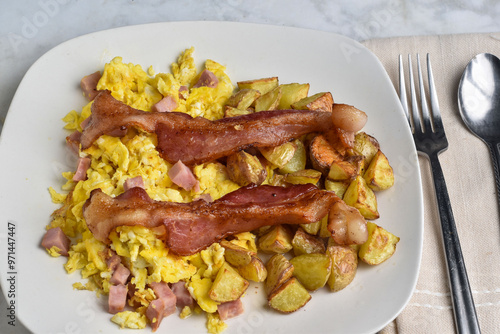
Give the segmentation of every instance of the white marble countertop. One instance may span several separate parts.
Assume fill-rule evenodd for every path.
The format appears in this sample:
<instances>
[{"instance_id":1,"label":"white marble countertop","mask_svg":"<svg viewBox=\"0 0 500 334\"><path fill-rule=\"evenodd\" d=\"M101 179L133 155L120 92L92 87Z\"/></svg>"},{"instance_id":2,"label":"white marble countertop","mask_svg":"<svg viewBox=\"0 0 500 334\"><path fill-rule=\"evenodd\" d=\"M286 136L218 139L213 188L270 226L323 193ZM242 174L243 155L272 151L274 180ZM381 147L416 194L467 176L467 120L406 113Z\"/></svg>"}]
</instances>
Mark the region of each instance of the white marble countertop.
<instances>
[{"instance_id":1,"label":"white marble countertop","mask_svg":"<svg viewBox=\"0 0 500 334\"><path fill-rule=\"evenodd\" d=\"M500 3L495 0L374 0L369 2L352 0L277 0L273 1L231 0L185 0L181 1L169 0L129 1L119 0L44 0L35 1L25 0L14 1L0 0L0 131L3 125L10 103L21 80L28 69L43 54L60 43L84 34L121 26L157 22L180 21L236 21L308 28L341 34L359 41L383 37L484 32L500 32ZM0 296L0 333L29 333L20 323L13 327L7 324L6 301Z\"/></svg>"}]
</instances>

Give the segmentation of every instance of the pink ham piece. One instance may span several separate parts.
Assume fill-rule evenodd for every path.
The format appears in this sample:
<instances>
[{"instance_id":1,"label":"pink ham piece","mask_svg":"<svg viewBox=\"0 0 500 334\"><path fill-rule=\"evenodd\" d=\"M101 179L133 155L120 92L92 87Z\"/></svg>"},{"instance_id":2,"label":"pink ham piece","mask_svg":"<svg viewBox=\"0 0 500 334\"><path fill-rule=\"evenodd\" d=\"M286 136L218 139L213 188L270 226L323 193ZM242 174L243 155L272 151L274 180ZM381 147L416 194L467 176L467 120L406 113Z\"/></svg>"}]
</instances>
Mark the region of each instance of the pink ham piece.
<instances>
[{"instance_id":1,"label":"pink ham piece","mask_svg":"<svg viewBox=\"0 0 500 334\"><path fill-rule=\"evenodd\" d=\"M123 264L119 263L116 267L109 282L112 284L119 285L125 285L129 276L130 276L130 270L123 265Z\"/></svg>"},{"instance_id":2,"label":"pink ham piece","mask_svg":"<svg viewBox=\"0 0 500 334\"><path fill-rule=\"evenodd\" d=\"M177 107L178 105L176 101L172 96L168 95L161 100L159 102L152 106L151 111L154 112L169 112L174 111Z\"/></svg>"},{"instance_id":3,"label":"pink ham piece","mask_svg":"<svg viewBox=\"0 0 500 334\"><path fill-rule=\"evenodd\" d=\"M67 147L73 152L76 154L78 154L79 153L80 141L82 133L76 130L68 136L66 138Z\"/></svg>"},{"instance_id":4,"label":"pink ham piece","mask_svg":"<svg viewBox=\"0 0 500 334\"><path fill-rule=\"evenodd\" d=\"M126 191L130 189L135 187L139 187L145 189L145 187L143 179L141 176L137 176L137 177L127 179L124 183L124 191Z\"/></svg>"},{"instance_id":5,"label":"pink ham piece","mask_svg":"<svg viewBox=\"0 0 500 334\"><path fill-rule=\"evenodd\" d=\"M184 100L188 100L187 99L189 92L189 91L188 87L183 85L184 86L180 86L178 91L179 93L179 98Z\"/></svg>"},{"instance_id":6,"label":"pink ham piece","mask_svg":"<svg viewBox=\"0 0 500 334\"><path fill-rule=\"evenodd\" d=\"M172 182L188 191L193 190L196 192L200 192L199 182L189 168L179 160L178 162L174 164L170 170L168 171L168 175L172 181Z\"/></svg>"},{"instance_id":7,"label":"pink ham piece","mask_svg":"<svg viewBox=\"0 0 500 334\"><path fill-rule=\"evenodd\" d=\"M70 248L70 243L71 243L70 239L66 236L60 227L55 227L57 228L52 228L47 231L42 239L42 243L41 244L44 248L49 249L55 246L60 250L59 253L64 256L68 256L68 252Z\"/></svg>"},{"instance_id":8,"label":"pink ham piece","mask_svg":"<svg viewBox=\"0 0 500 334\"><path fill-rule=\"evenodd\" d=\"M115 314L123 310L125 307L127 296L127 287L122 284L117 285L112 285L109 287L108 306L108 313Z\"/></svg>"},{"instance_id":9,"label":"pink ham piece","mask_svg":"<svg viewBox=\"0 0 500 334\"><path fill-rule=\"evenodd\" d=\"M223 303L219 305L218 306L218 313L221 320L226 320L237 316L243 313L244 311L243 305L240 298L238 300Z\"/></svg>"},{"instance_id":10,"label":"pink ham piece","mask_svg":"<svg viewBox=\"0 0 500 334\"><path fill-rule=\"evenodd\" d=\"M90 166L91 162L91 159L87 157L81 158L83 157L79 157L78 160L77 165L77 169L74 175L72 180L76 182L86 180L87 176L86 172Z\"/></svg>"},{"instance_id":11,"label":"pink ham piece","mask_svg":"<svg viewBox=\"0 0 500 334\"><path fill-rule=\"evenodd\" d=\"M121 258L117 254L113 254L109 259L107 259L106 263L110 271L113 272L115 271L117 267L121 262Z\"/></svg>"},{"instance_id":12,"label":"pink ham piece","mask_svg":"<svg viewBox=\"0 0 500 334\"><path fill-rule=\"evenodd\" d=\"M217 87L219 81L218 80L214 73L208 70L204 70L200 75L199 79L193 87L193 88L204 87L214 88Z\"/></svg>"},{"instance_id":13,"label":"pink ham piece","mask_svg":"<svg viewBox=\"0 0 500 334\"><path fill-rule=\"evenodd\" d=\"M169 287L167 283L162 282L158 283L154 282L151 286L156 296L158 298L150 302L146 311L146 317L150 320L153 333L157 330L160 325L163 318L166 317L175 312L176 308L176 297L172 291Z\"/></svg>"},{"instance_id":14,"label":"pink ham piece","mask_svg":"<svg viewBox=\"0 0 500 334\"><path fill-rule=\"evenodd\" d=\"M193 307L194 303L194 300L185 285L185 281L180 281L173 284L172 285L171 289L177 299L176 306L182 309L186 306Z\"/></svg>"},{"instance_id":15,"label":"pink ham piece","mask_svg":"<svg viewBox=\"0 0 500 334\"><path fill-rule=\"evenodd\" d=\"M101 77L101 73L98 71L93 73L82 78L80 85L82 91L85 97L90 101L91 101L96 97L99 92L97 89L97 85Z\"/></svg>"}]
</instances>

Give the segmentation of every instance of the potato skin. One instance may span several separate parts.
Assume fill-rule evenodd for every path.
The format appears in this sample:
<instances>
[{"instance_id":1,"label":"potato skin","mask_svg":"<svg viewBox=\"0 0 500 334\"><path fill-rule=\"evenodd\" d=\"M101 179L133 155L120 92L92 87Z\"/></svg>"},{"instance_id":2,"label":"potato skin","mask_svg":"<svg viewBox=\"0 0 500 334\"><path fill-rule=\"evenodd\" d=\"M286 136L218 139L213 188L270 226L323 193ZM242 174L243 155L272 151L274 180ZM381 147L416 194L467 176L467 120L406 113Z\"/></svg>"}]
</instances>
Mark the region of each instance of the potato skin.
<instances>
[{"instance_id":1,"label":"potato skin","mask_svg":"<svg viewBox=\"0 0 500 334\"><path fill-rule=\"evenodd\" d=\"M280 312L285 313L290 313L295 311L299 309L305 305L311 298L309 293L295 277L292 277L285 282L276 289L273 292L268 298L269 306L274 309Z\"/></svg>"},{"instance_id":2,"label":"potato skin","mask_svg":"<svg viewBox=\"0 0 500 334\"><path fill-rule=\"evenodd\" d=\"M369 236L367 241L360 247L359 254L359 258L364 262L371 265L377 265L389 259L395 252L397 243L399 242L400 238L387 231L383 228L372 222L368 222L367 224Z\"/></svg>"},{"instance_id":3,"label":"potato skin","mask_svg":"<svg viewBox=\"0 0 500 334\"><path fill-rule=\"evenodd\" d=\"M268 273L265 283L265 290L267 295L270 296L273 291L287 280L292 277L294 269L293 265L281 254L276 254L270 258L266 264L267 273Z\"/></svg>"},{"instance_id":4,"label":"potato skin","mask_svg":"<svg viewBox=\"0 0 500 334\"><path fill-rule=\"evenodd\" d=\"M291 259L290 262L294 267L294 275L302 284L307 290L314 291L324 286L329 278L331 273L331 267L332 259L329 255L322 253L314 253L310 254L302 254Z\"/></svg>"},{"instance_id":5,"label":"potato skin","mask_svg":"<svg viewBox=\"0 0 500 334\"><path fill-rule=\"evenodd\" d=\"M347 246L331 245L327 247L327 252L332 260L332 268L330 276L327 283L333 293L334 292L340 291L350 284L354 278L357 270L358 262L358 256L355 248Z\"/></svg>"}]
</instances>

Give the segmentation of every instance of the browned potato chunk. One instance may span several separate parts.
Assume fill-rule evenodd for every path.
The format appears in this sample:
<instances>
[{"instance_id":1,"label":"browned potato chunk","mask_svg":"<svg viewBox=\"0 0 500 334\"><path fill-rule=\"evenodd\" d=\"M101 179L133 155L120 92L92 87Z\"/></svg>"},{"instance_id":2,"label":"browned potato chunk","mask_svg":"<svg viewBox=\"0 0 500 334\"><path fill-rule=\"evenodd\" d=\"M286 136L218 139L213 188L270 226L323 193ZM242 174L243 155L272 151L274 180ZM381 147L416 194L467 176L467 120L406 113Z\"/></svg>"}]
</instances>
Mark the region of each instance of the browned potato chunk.
<instances>
[{"instance_id":1,"label":"browned potato chunk","mask_svg":"<svg viewBox=\"0 0 500 334\"><path fill-rule=\"evenodd\" d=\"M279 102L278 109L291 109L291 104L296 102L304 98L308 95L310 84L289 83L291 84L284 84L280 85L282 93L281 98Z\"/></svg>"},{"instance_id":2,"label":"browned potato chunk","mask_svg":"<svg viewBox=\"0 0 500 334\"><path fill-rule=\"evenodd\" d=\"M281 254L276 254L268 260L266 266L267 272L267 276L264 287L265 291L268 296L279 286L281 285L291 277L292 277L294 269L290 262Z\"/></svg>"},{"instance_id":3,"label":"browned potato chunk","mask_svg":"<svg viewBox=\"0 0 500 334\"><path fill-rule=\"evenodd\" d=\"M286 313L290 313L295 311L299 309L305 305L311 298L310 294L294 276L287 281L276 289L268 298L269 306L274 309L281 312Z\"/></svg>"},{"instance_id":4,"label":"browned potato chunk","mask_svg":"<svg viewBox=\"0 0 500 334\"><path fill-rule=\"evenodd\" d=\"M328 178L335 181L348 181L354 178L357 174L357 169L355 165L348 161L334 161L331 166L328 174Z\"/></svg>"},{"instance_id":5,"label":"browned potato chunk","mask_svg":"<svg viewBox=\"0 0 500 334\"><path fill-rule=\"evenodd\" d=\"M298 228L292 240L293 251L296 257L303 254L320 253L325 253L325 245L322 239L310 234L306 233L302 228Z\"/></svg>"},{"instance_id":6,"label":"browned potato chunk","mask_svg":"<svg viewBox=\"0 0 500 334\"><path fill-rule=\"evenodd\" d=\"M343 156L333 147L323 135L317 135L311 140L309 147L310 158L313 168L320 171L324 174L327 175L333 162L343 160Z\"/></svg>"},{"instance_id":7,"label":"browned potato chunk","mask_svg":"<svg viewBox=\"0 0 500 334\"><path fill-rule=\"evenodd\" d=\"M379 150L373 158L370 163L364 175L364 179L370 188L375 191L379 191L387 189L393 186L394 182L394 175L393 170L388 161L387 157Z\"/></svg>"},{"instance_id":8,"label":"browned potato chunk","mask_svg":"<svg viewBox=\"0 0 500 334\"><path fill-rule=\"evenodd\" d=\"M244 151L240 151L231 155L227 159L227 169L229 177L232 181L237 183L241 186L245 186L253 183L259 185L266 179L267 175L266 169L263 166L258 158Z\"/></svg>"},{"instance_id":9,"label":"browned potato chunk","mask_svg":"<svg viewBox=\"0 0 500 334\"><path fill-rule=\"evenodd\" d=\"M272 164L280 168L284 167L294 156L297 149L297 144L294 142L288 142L281 145L275 147L267 148L259 148L259 150L264 157Z\"/></svg>"},{"instance_id":10,"label":"browned potato chunk","mask_svg":"<svg viewBox=\"0 0 500 334\"><path fill-rule=\"evenodd\" d=\"M277 253L281 254L286 253L293 248L291 241L293 236L291 234L288 228L282 225L274 226L258 239L258 248L266 253Z\"/></svg>"},{"instance_id":11,"label":"browned potato chunk","mask_svg":"<svg viewBox=\"0 0 500 334\"><path fill-rule=\"evenodd\" d=\"M373 158L380 148L378 141L373 137L369 135L364 132L360 132L355 135L354 148L354 152L358 155L364 156L365 163L363 165L368 166Z\"/></svg>"},{"instance_id":12,"label":"browned potato chunk","mask_svg":"<svg viewBox=\"0 0 500 334\"><path fill-rule=\"evenodd\" d=\"M297 139L292 142L297 147L293 156L284 166L279 168L280 173L292 173L300 171L305 169L307 161L307 155L305 147L302 141Z\"/></svg>"},{"instance_id":13,"label":"browned potato chunk","mask_svg":"<svg viewBox=\"0 0 500 334\"><path fill-rule=\"evenodd\" d=\"M234 94L227 100L226 105L227 106L233 107L241 110L245 110L251 106L252 106L256 99L260 97L261 93L257 90L253 89L242 89Z\"/></svg>"},{"instance_id":14,"label":"browned potato chunk","mask_svg":"<svg viewBox=\"0 0 500 334\"><path fill-rule=\"evenodd\" d=\"M304 169L288 174L286 174L285 179L285 181L291 184L305 184L310 183L316 185L319 181L321 179L322 173L319 171L312 169Z\"/></svg>"},{"instance_id":15,"label":"browned potato chunk","mask_svg":"<svg viewBox=\"0 0 500 334\"><path fill-rule=\"evenodd\" d=\"M255 282L264 282L267 276L267 271L266 267L260 258L254 255L252 255L249 263L245 265L238 267L237 269L240 275L247 280L251 280Z\"/></svg>"},{"instance_id":16,"label":"browned potato chunk","mask_svg":"<svg viewBox=\"0 0 500 334\"><path fill-rule=\"evenodd\" d=\"M215 279L208 293L210 298L215 301L221 303L235 300L241 297L248 287L249 286L249 282L239 275L239 273L226 262L222 266L219 270Z\"/></svg>"},{"instance_id":17,"label":"browned potato chunk","mask_svg":"<svg viewBox=\"0 0 500 334\"><path fill-rule=\"evenodd\" d=\"M230 242L225 240L220 242L220 246L224 247L224 256L226 261L233 266L236 267L244 266L250 263L253 255L255 255L254 252Z\"/></svg>"},{"instance_id":18,"label":"browned potato chunk","mask_svg":"<svg viewBox=\"0 0 500 334\"><path fill-rule=\"evenodd\" d=\"M331 271L331 265L332 261L329 255L322 253L316 253L312 254L302 254L291 259L290 262L294 267L294 275L302 284L307 290L314 291L324 286L329 278Z\"/></svg>"},{"instance_id":19,"label":"browned potato chunk","mask_svg":"<svg viewBox=\"0 0 500 334\"><path fill-rule=\"evenodd\" d=\"M396 249L396 246L400 239L400 238L387 231L381 227L372 222L368 222L367 225L369 237L367 241L360 247L359 254L360 259L364 262L371 265L379 264L385 261L393 255Z\"/></svg>"},{"instance_id":20,"label":"browned potato chunk","mask_svg":"<svg viewBox=\"0 0 500 334\"><path fill-rule=\"evenodd\" d=\"M245 89L253 89L259 91L261 95L263 95L270 91L279 86L279 82L278 77L272 77L268 78L266 78L244 81L236 82L240 90Z\"/></svg>"},{"instance_id":21,"label":"browned potato chunk","mask_svg":"<svg viewBox=\"0 0 500 334\"><path fill-rule=\"evenodd\" d=\"M331 233L328 229L327 227L328 225L328 215L327 215L321 219L320 223L320 227L318 235L319 237L324 238L331 237Z\"/></svg>"},{"instance_id":22,"label":"browned potato chunk","mask_svg":"<svg viewBox=\"0 0 500 334\"><path fill-rule=\"evenodd\" d=\"M318 221L318 222L307 224L300 224L300 227L306 232L311 235L317 235L319 230L321 226L321 221Z\"/></svg>"},{"instance_id":23,"label":"browned potato chunk","mask_svg":"<svg viewBox=\"0 0 500 334\"><path fill-rule=\"evenodd\" d=\"M255 110L256 112L268 110L273 110L277 109L278 106L282 95L281 88L282 87L276 87L276 88L259 97L255 102Z\"/></svg>"},{"instance_id":24,"label":"browned potato chunk","mask_svg":"<svg viewBox=\"0 0 500 334\"><path fill-rule=\"evenodd\" d=\"M324 92L318 93L313 95L309 97L304 98L294 103L290 106L294 109L305 110L303 109L310 110L322 110L332 112L333 102L333 98L330 92Z\"/></svg>"},{"instance_id":25,"label":"browned potato chunk","mask_svg":"<svg viewBox=\"0 0 500 334\"><path fill-rule=\"evenodd\" d=\"M340 291L350 284L354 278L357 270L358 260L357 252L354 248L347 246L342 246L332 245L327 248L327 252L332 260L332 271L327 283L332 292Z\"/></svg>"},{"instance_id":26,"label":"browned potato chunk","mask_svg":"<svg viewBox=\"0 0 500 334\"><path fill-rule=\"evenodd\" d=\"M224 115L224 117L232 117L245 115L253 113L253 110L245 109L240 109L233 107L229 106L225 106Z\"/></svg>"},{"instance_id":27,"label":"browned potato chunk","mask_svg":"<svg viewBox=\"0 0 500 334\"><path fill-rule=\"evenodd\" d=\"M372 190L368 187L364 178L358 175L350 184L344 194L343 199L345 203L349 205L358 209L359 211L366 219L371 220L379 218L379 213L377 207L377 201L375 195Z\"/></svg>"},{"instance_id":28,"label":"browned potato chunk","mask_svg":"<svg viewBox=\"0 0 500 334\"><path fill-rule=\"evenodd\" d=\"M346 190L347 190L348 186L349 186L349 182L341 181L334 181L327 179L325 181L325 188L326 190L335 192L336 195L342 199Z\"/></svg>"}]
</instances>

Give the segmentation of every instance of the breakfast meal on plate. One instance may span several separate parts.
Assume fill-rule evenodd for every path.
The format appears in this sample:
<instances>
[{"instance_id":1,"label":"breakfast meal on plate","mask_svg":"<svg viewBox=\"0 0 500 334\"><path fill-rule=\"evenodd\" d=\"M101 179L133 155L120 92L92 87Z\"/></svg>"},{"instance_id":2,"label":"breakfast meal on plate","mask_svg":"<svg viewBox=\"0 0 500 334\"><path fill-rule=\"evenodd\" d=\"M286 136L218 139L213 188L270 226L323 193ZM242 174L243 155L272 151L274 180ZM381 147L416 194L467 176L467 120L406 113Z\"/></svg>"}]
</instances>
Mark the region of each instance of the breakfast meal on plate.
<instances>
[{"instance_id":1,"label":"breakfast meal on plate","mask_svg":"<svg viewBox=\"0 0 500 334\"><path fill-rule=\"evenodd\" d=\"M359 264L378 265L394 255L399 238L374 222L379 216L376 193L392 187L395 175L377 140L362 130L368 115L353 106L335 103L330 91L309 95L309 84L280 83L278 77L241 81L234 87L223 65L208 59L200 72L195 65L193 48L183 51L168 73L155 73L152 66L145 72L140 65L122 63L122 57L114 57L103 69L81 79L82 94L89 100L80 112L71 111L63 118L68 134L66 141L77 162L74 170L62 173L66 181L61 192L49 188L53 202L62 205L53 214L41 243L50 255L67 257L64 267L68 275L78 271L84 281L72 284L75 289L95 291L100 298L106 298L111 320L122 328L150 328L156 331L165 318L177 312L182 319L205 313L208 333L221 333L228 325L224 322L243 313L245 296L251 281L262 286L269 312L292 313L311 301L313 291L327 288L332 292L340 291L353 282Z\"/></svg>"}]
</instances>

